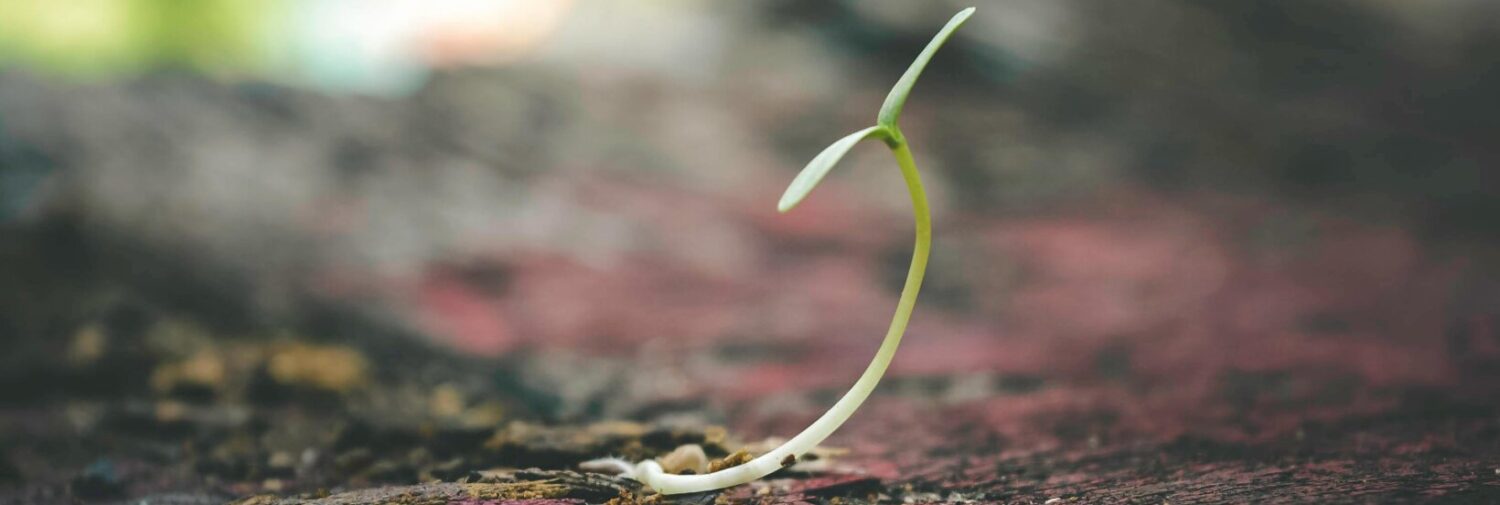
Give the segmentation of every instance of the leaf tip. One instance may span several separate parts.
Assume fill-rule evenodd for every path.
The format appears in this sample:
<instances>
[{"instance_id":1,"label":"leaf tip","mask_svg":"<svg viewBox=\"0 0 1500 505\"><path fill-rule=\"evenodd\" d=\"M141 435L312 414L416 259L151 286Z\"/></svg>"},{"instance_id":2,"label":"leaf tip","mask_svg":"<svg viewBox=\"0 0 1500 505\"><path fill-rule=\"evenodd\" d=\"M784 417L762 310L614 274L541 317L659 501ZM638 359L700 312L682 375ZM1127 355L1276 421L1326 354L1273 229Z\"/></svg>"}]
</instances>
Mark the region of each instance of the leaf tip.
<instances>
[{"instance_id":1,"label":"leaf tip","mask_svg":"<svg viewBox=\"0 0 1500 505\"><path fill-rule=\"evenodd\" d=\"M801 202L843 156L859 141L870 138L884 138L890 134L883 126L875 125L852 133L832 143L810 161L790 184L778 203L778 211L785 213Z\"/></svg>"},{"instance_id":2,"label":"leaf tip","mask_svg":"<svg viewBox=\"0 0 1500 505\"><path fill-rule=\"evenodd\" d=\"M877 124L886 127L894 127L898 120L906 100L917 80L933 56L946 42L957 29L962 26L975 11L976 7L969 7L956 13L930 41L892 88L886 98L877 116Z\"/></svg>"}]
</instances>

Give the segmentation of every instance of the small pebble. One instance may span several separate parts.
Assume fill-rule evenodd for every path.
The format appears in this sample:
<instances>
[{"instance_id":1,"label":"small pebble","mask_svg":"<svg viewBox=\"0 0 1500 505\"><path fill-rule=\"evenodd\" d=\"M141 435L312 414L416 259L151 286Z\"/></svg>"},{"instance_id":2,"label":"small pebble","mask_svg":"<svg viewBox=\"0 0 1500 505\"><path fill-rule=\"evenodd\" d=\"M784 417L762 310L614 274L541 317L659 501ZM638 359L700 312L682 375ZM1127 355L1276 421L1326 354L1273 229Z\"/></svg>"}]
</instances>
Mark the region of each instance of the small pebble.
<instances>
[{"instance_id":1,"label":"small pebble","mask_svg":"<svg viewBox=\"0 0 1500 505\"><path fill-rule=\"evenodd\" d=\"M657 459L665 472L671 474L705 474L708 466L708 459L702 447L697 444L686 444L679 447L670 453Z\"/></svg>"}]
</instances>

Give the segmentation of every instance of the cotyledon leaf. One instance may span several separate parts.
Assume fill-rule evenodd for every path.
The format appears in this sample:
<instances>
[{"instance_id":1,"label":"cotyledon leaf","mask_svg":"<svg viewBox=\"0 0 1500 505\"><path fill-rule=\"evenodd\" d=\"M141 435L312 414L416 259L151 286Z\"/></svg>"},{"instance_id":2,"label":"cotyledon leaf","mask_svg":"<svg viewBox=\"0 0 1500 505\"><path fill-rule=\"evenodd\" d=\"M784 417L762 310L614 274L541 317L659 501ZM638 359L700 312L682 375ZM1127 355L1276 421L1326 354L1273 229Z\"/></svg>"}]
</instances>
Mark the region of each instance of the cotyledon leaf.
<instances>
[{"instance_id":1,"label":"cotyledon leaf","mask_svg":"<svg viewBox=\"0 0 1500 505\"><path fill-rule=\"evenodd\" d=\"M893 87L884 102L877 116L877 124L886 127L890 127L896 124L906 100L918 78L934 55L944 44L949 38L975 11L975 7L969 7L956 14L934 37L913 62Z\"/></svg>"},{"instance_id":2,"label":"cotyledon leaf","mask_svg":"<svg viewBox=\"0 0 1500 505\"><path fill-rule=\"evenodd\" d=\"M813 158L795 178L790 184L778 203L778 211L785 212L799 204L855 144L869 138L884 138L890 134L885 128L877 125L866 128L848 135L834 142Z\"/></svg>"}]
</instances>

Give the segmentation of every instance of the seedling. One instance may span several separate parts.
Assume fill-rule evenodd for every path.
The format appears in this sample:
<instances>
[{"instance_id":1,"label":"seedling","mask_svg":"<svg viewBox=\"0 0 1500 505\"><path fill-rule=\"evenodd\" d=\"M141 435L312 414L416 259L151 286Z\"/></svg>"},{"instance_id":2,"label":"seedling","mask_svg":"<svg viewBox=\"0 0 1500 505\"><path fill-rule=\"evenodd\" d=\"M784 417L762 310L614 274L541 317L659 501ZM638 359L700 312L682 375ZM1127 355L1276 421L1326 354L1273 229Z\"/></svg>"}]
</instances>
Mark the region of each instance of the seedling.
<instances>
[{"instance_id":1,"label":"seedling","mask_svg":"<svg viewBox=\"0 0 1500 505\"><path fill-rule=\"evenodd\" d=\"M876 124L848 135L834 142L811 160L792 182L778 203L779 212L787 212L800 203L846 153L860 141L872 139L883 141L893 154L909 190L915 217L915 245L909 271L889 329L873 360L850 390L824 414L803 431L782 445L744 464L701 475L676 475L666 473L657 461L647 460L633 466L621 460L601 460L590 462L590 466L614 468L664 494L675 494L716 490L754 481L792 464L823 441L847 420L872 392L887 369L899 345L910 318L923 280L931 246L931 224L927 199L907 141L898 126L898 119L914 84L932 57L948 39L975 11L972 7L956 14L928 44L889 92L878 114Z\"/></svg>"}]
</instances>

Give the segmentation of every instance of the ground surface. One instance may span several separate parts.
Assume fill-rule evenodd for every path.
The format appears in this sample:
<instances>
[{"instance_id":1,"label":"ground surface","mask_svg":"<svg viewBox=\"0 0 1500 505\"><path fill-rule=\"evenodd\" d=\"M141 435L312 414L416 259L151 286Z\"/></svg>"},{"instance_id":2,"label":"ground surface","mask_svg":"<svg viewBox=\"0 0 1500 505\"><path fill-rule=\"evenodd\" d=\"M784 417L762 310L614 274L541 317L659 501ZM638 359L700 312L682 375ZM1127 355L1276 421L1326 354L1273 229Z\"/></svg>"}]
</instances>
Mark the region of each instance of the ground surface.
<instances>
[{"instance_id":1,"label":"ground surface","mask_svg":"<svg viewBox=\"0 0 1500 505\"><path fill-rule=\"evenodd\" d=\"M1126 371L1119 378L1075 385L1036 377L928 375L894 379L833 443L844 451L800 465L774 478L714 496L676 497L678 502L964 502L1041 503L1055 499L1086 502L1215 503L1228 501L1347 503L1448 500L1484 503L1500 499L1500 430L1493 402L1453 387L1375 387L1347 377L1326 382L1283 374L1239 374L1224 378L1213 397L1185 404L1141 394ZM238 406L202 400L214 385L197 384L189 371L174 394L135 402L87 401L50 402L6 410L5 500L18 503L115 502L128 497L151 503L217 503L237 498L246 503L585 503L648 498L631 482L566 472L581 461L608 454L636 458L659 454L685 443L698 443L720 457L736 447L739 433L791 433L830 395L816 390L787 408L735 416L741 430L642 424L624 421L578 425L505 420L511 411L478 400L495 393L467 395L447 381L432 389L417 385L359 386L362 399L344 404L316 378L275 369L300 353L332 351L293 346L274 352L257 388L290 388L307 394L287 406L252 400ZM403 404L427 405L426 411L382 410L376 403Z\"/></svg>"},{"instance_id":2,"label":"ground surface","mask_svg":"<svg viewBox=\"0 0 1500 505\"><path fill-rule=\"evenodd\" d=\"M1494 30L1483 24L1411 37L1354 12L1358 2L1293 2L1244 10L1173 1L1121 7L1077 1L1079 45L1036 67L955 39L903 117L938 208L934 261L908 337L880 389L818 455L764 481L719 493L662 499L623 479L576 473L579 462L605 456L644 459L697 443L712 457L759 449L804 427L838 397L866 364L889 320L910 249L901 183L877 148L856 152L794 214L776 215L773 204L795 169L828 141L864 125L904 63L888 57L924 44L931 28L822 24L792 5L880 6L884 3L794 3L727 33L714 76L634 75L606 64L527 65L442 75L410 98L337 97L255 83L222 83L168 72L110 84L75 84L7 71L0 81L0 503L379 503L551 505L661 503L1500 503L1500 262L1494 245L1493 118L1476 104L1492 101Z\"/></svg>"},{"instance_id":3,"label":"ground surface","mask_svg":"<svg viewBox=\"0 0 1500 505\"><path fill-rule=\"evenodd\" d=\"M1500 409L1494 400L1500 348L1469 265L1447 261L1395 231L1327 219L1315 245L1291 258L1258 264L1220 239L1231 227L1201 224L1235 215L1148 205L1137 199L1135 209L1107 218L1077 217L970 224L972 241L939 250L1003 251L1031 278L1011 284L1002 320L969 317L964 305L990 303L974 292L1002 281L956 277L940 268L891 377L819 457L762 482L716 494L671 499L691 503L1143 502L1147 503L1292 502L1342 503L1500 500ZM899 246L894 260L857 258L817 267L823 249L795 252L765 280L711 280L644 262L619 271L530 256L503 260L514 275L492 314L520 318L531 308L509 306L511 297L548 296L597 308L584 318L615 331L578 334L575 318L532 321L530 331L553 340L518 344L495 358L460 358L451 349L477 344L459 339L437 347L402 335L348 340L214 328L196 318L121 296L104 296L61 337L14 353L0 380L9 399L0 415L0 498L15 503L362 503L592 503L658 500L628 481L573 473L579 462L602 456L653 457L694 442L715 458L796 432L831 403L867 360L895 288L880 287L881 265L899 262ZM780 338L743 338L719 318L763 290L761 283L788 283L808 295L819 317L751 319L774 337L777 324L811 325L812 330L781 330ZM441 274L433 311L460 315L478 275ZM643 287L627 298L608 291L620 275ZM636 315L650 305L676 315L669 323ZM649 334L671 327L690 337L684 345ZM769 228L763 232L797 245L801 231ZM864 279L875 282L873 295L837 287ZM697 305L669 310L662 299ZM1001 279L1016 273L973 268Z\"/></svg>"}]
</instances>

